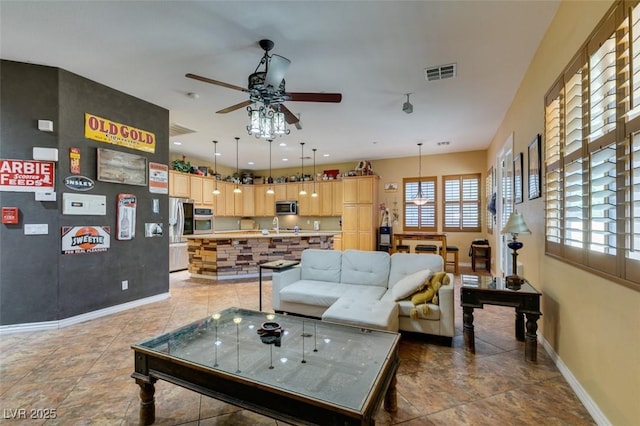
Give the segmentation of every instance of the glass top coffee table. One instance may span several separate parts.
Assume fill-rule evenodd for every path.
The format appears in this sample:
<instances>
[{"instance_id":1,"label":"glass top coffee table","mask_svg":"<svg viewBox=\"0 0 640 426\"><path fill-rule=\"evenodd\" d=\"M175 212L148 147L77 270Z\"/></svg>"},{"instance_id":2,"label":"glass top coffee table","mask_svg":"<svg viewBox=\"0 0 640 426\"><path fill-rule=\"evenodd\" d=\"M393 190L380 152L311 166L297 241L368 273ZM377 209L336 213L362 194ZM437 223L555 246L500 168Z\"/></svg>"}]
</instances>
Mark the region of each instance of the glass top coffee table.
<instances>
[{"instance_id":1,"label":"glass top coffee table","mask_svg":"<svg viewBox=\"0 0 640 426\"><path fill-rule=\"evenodd\" d=\"M373 424L375 414L384 398L385 409L392 411L396 409L395 375L399 364L398 346L400 335L396 333L358 328L289 315L280 315L234 308L230 308L173 331L132 346L135 354L135 371L132 376L141 388L140 424L151 424L155 421L154 382L163 380L252 411L295 424Z\"/></svg>"}]
</instances>

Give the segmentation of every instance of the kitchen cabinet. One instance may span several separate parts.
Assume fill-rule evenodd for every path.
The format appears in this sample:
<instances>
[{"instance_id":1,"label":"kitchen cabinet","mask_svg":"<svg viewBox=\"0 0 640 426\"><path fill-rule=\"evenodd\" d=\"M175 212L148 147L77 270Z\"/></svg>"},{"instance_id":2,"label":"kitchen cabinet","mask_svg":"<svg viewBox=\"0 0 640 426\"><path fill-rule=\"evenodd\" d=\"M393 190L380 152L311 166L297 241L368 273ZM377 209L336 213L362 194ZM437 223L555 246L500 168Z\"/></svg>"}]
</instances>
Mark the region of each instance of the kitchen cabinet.
<instances>
[{"instance_id":1,"label":"kitchen cabinet","mask_svg":"<svg viewBox=\"0 0 640 426\"><path fill-rule=\"evenodd\" d=\"M296 182L290 182L285 185L286 189L286 199L282 201L299 201L300 183ZM306 184L305 187L306 189Z\"/></svg>"},{"instance_id":2,"label":"kitchen cabinet","mask_svg":"<svg viewBox=\"0 0 640 426\"><path fill-rule=\"evenodd\" d=\"M221 217L228 215L226 207L226 202L225 193L226 187L228 183L220 181L216 182L214 180L213 185L215 191L216 185L220 193L213 196L213 205L214 215Z\"/></svg>"},{"instance_id":3,"label":"kitchen cabinet","mask_svg":"<svg viewBox=\"0 0 640 426\"><path fill-rule=\"evenodd\" d=\"M275 197L275 201L287 201L287 184L285 183L281 183L279 184L274 184Z\"/></svg>"},{"instance_id":4,"label":"kitchen cabinet","mask_svg":"<svg viewBox=\"0 0 640 426\"><path fill-rule=\"evenodd\" d=\"M250 217L255 216L255 185L241 185L240 187L242 191L240 194L236 194L235 216L241 216Z\"/></svg>"},{"instance_id":5,"label":"kitchen cabinet","mask_svg":"<svg viewBox=\"0 0 640 426\"><path fill-rule=\"evenodd\" d=\"M275 194L267 194L268 188L274 185L262 184L254 185L254 216L275 216Z\"/></svg>"},{"instance_id":6,"label":"kitchen cabinet","mask_svg":"<svg viewBox=\"0 0 640 426\"><path fill-rule=\"evenodd\" d=\"M343 206L344 202L343 197L343 184L342 180L335 180L329 181L332 186L332 200L333 204L332 209L332 216L338 216L342 215L343 211Z\"/></svg>"},{"instance_id":7,"label":"kitchen cabinet","mask_svg":"<svg viewBox=\"0 0 640 426\"><path fill-rule=\"evenodd\" d=\"M169 195L172 197L186 198L190 198L190 175L188 174L170 170L169 173Z\"/></svg>"},{"instance_id":8,"label":"kitchen cabinet","mask_svg":"<svg viewBox=\"0 0 640 426\"><path fill-rule=\"evenodd\" d=\"M190 197L194 202L195 205L202 205L202 194L203 178L200 176L191 175L190 178Z\"/></svg>"},{"instance_id":9,"label":"kitchen cabinet","mask_svg":"<svg viewBox=\"0 0 640 426\"><path fill-rule=\"evenodd\" d=\"M214 201L214 196L213 192L214 188L214 178L208 177L202 177L202 203L206 206L213 207Z\"/></svg>"},{"instance_id":10,"label":"kitchen cabinet","mask_svg":"<svg viewBox=\"0 0 640 426\"><path fill-rule=\"evenodd\" d=\"M343 179L343 194L344 200L342 216L342 228L343 234L342 249L375 250L376 239L377 235L377 216L378 212L377 199L377 193L379 178L376 176L363 176L361 177L349 177Z\"/></svg>"},{"instance_id":11,"label":"kitchen cabinet","mask_svg":"<svg viewBox=\"0 0 640 426\"><path fill-rule=\"evenodd\" d=\"M317 183L318 192L319 196L317 197L318 209L318 215L323 216L332 216L334 204L333 199L333 193L334 185L332 181L321 181Z\"/></svg>"}]
</instances>

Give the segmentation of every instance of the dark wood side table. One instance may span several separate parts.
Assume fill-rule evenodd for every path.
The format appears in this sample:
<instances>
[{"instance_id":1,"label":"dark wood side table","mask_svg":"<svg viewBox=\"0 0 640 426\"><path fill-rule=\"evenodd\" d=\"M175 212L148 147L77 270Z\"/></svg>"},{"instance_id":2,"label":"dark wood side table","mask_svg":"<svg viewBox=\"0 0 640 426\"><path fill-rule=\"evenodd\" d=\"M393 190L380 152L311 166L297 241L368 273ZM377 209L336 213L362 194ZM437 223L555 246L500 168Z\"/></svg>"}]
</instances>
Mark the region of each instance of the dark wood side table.
<instances>
[{"instance_id":1,"label":"dark wood side table","mask_svg":"<svg viewBox=\"0 0 640 426\"><path fill-rule=\"evenodd\" d=\"M471 247L472 269L475 273L476 269L476 262L480 263L484 262L486 271L491 271L491 246L487 245L482 245L472 244Z\"/></svg>"},{"instance_id":2,"label":"dark wood side table","mask_svg":"<svg viewBox=\"0 0 640 426\"><path fill-rule=\"evenodd\" d=\"M515 318L515 335L517 340L525 342L525 360L537 362L537 321L542 314L540 310L540 300L541 294L525 280L519 289L512 289L507 287L505 279L500 277L495 278L487 276L461 275L461 305L463 309L463 333L466 347L470 352L475 353L475 339L473 321L473 308L483 308L484 304L513 307L516 311ZM526 334L524 317L526 314Z\"/></svg>"},{"instance_id":3,"label":"dark wood side table","mask_svg":"<svg viewBox=\"0 0 640 426\"><path fill-rule=\"evenodd\" d=\"M290 268L300 263L296 260L277 260L264 263L258 265L259 273L259 310L262 311L262 270L267 269L275 271L282 271Z\"/></svg>"}]
</instances>

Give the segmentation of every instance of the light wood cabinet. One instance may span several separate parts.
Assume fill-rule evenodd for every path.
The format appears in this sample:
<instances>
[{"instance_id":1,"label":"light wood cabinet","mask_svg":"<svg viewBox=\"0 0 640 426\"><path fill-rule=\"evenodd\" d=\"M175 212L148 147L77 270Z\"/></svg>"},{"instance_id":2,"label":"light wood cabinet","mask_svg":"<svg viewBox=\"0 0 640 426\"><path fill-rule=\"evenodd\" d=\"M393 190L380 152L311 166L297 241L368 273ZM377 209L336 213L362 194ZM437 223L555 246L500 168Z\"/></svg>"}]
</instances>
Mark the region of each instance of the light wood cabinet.
<instances>
[{"instance_id":1,"label":"light wood cabinet","mask_svg":"<svg viewBox=\"0 0 640 426\"><path fill-rule=\"evenodd\" d=\"M242 192L239 194L235 194L240 196L240 200L236 205L236 215L248 217L255 216L255 189L256 189L254 185L242 185L241 188ZM239 203L240 211L238 211L238 205ZM238 199L236 197L236 202Z\"/></svg>"},{"instance_id":2,"label":"light wood cabinet","mask_svg":"<svg viewBox=\"0 0 640 426\"><path fill-rule=\"evenodd\" d=\"M190 198L190 175L188 174L170 170L169 173L169 195L173 197Z\"/></svg>"},{"instance_id":3,"label":"light wood cabinet","mask_svg":"<svg viewBox=\"0 0 640 426\"><path fill-rule=\"evenodd\" d=\"M343 184L342 180L329 181L332 183L332 198L333 202L332 211L332 215L337 216L342 215L344 202L343 197Z\"/></svg>"},{"instance_id":4,"label":"light wood cabinet","mask_svg":"<svg viewBox=\"0 0 640 426\"><path fill-rule=\"evenodd\" d=\"M217 187L221 194L213 195L213 204L214 214L221 217L229 215L227 213L226 204L225 191L227 183L225 182L217 181L217 186L215 180L213 183L214 189Z\"/></svg>"},{"instance_id":5,"label":"light wood cabinet","mask_svg":"<svg viewBox=\"0 0 640 426\"><path fill-rule=\"evenodd\" d=\"M294 182L290 182L285 185L286 189L286 199L282 201L299 201L300 183Z\"/></svg>"},{"instance_id":6,"label":"light wood cabinet","mask_svg":"<svg viewBox=\"0 0 640 426\"><path fill-rule=\"evenodd\" d=\"M226 183L223 192L225 199L226 216L235 216L235 199L234 195L235 184L231 183Z\"/></svg>"},{"instance_id":7,"label":"light wood cabinet","mask_svg":"<svg viewBox=\"0 0 640 426\"><path fill-rule=\"evenodd\" d=\"M275 201L287 201L287 184L285 183L281 183L279 184L274 184L275 197Z\"/></svg>"},{"instance_id":8,"label":"light wood cabinet","mask_svg":"<svg viewBox=\"0 0 640 426\"><path fill-rule=\"evenodd\" d=\"M196 176L192 175L190 178L190 197L196 205L201 205L203 200L202 201L202 196L203 178L200 176Z\"/></svg>"},{"instance_id":9,"label":"light wood cabinet","mask_svg":"<svg viewBox=\"0 0 640 426\"><path fill-rule=\"evenodd\" d=\"M319 196L317 197L318 209L318 215L323 216L333 216L333 209L334 205L333 200L333 193L334 185L332 181L321 181L317 182L318 192Z\"/></svg>"},{"instance_id":10,"label":"light wood cabinet","mask_svg":"<svg viewBox=\"0 0 640 426\"><path fill-rule=\"evenodd\" d=\"M333 240L333 249L341 251L342 249L342 235L341 233L339 234L334 235Z\"/></svg>"},{"instance_id":11,"label":"light wood cabinet","mask_svg":"<svg viewBox=\"0 0 640 426\"><path fill-rule=\"evenodd\" d=\"M202 203L207 206L213 207L214 203L214 196L213 192L215 183L213 178L207 177L203 177L202 184Z\"/></svg>"},{"instance_id":12,"label":"light wood cabinet","mask_svg":"<svg viewBox=\"0 0 640 426\"><path fill-rule=\"evenodd\" d=\"M343 192L344 200L342 216L343 226L342 228L343 234L342 249L375 250L377 231L376 225L377 221L377 190L379 178L376 176L363 176L361 177L351 177L343 179Z\"/></svg>"}]
</instances>

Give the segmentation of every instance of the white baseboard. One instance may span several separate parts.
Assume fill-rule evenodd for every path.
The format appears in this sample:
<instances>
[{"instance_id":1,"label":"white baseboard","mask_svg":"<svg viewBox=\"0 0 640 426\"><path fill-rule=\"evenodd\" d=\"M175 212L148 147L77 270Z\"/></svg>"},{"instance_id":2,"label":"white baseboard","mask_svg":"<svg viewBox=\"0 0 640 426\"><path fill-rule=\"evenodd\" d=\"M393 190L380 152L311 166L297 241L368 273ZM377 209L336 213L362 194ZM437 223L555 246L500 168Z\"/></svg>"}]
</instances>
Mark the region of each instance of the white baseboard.
<instances>
[{"instance_id":1,"label":"white baseboard","mask_svg":"<svg viewBox=\"0 0 640 426\"><path fill-rule=\"evenodd\" d=\"M598 425L605 426L610 426L611 423L576 378L554 350L547 340L540 334L538 334L538 338L558 369L582 403Z\"/></svg>"},{"instance_id":2,"label":"white baseboard","mask_svg":"<svg viewBox=\"0 0 640 426\"><path fill-rule=\"evenodd\" d=\"M51 321L32 323L14 324L10 325L0 326L0 335L5 334L24 332L41 331L57 329L61 328L120 312L133 308L168 299L171 293L167 292L161 294L121 304L75 316L56 321Z\"/></svg>"}]
</instances>

